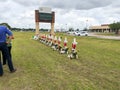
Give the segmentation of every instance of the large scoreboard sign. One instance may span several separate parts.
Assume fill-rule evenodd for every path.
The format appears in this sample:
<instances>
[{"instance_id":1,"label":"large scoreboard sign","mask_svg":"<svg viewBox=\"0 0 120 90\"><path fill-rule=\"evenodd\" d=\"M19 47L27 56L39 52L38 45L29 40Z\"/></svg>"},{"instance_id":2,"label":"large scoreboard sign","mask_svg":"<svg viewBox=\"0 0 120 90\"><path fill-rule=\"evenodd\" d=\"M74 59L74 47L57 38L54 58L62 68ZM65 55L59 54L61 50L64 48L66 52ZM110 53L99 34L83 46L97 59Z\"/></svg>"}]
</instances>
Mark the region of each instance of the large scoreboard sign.
<instances>
[{"instance_id":1,"label":"large scoreboard sign","mask_svg":"<svg viewBox=\"0 0 120 90\"><path fill-rule=\"evenodd\" d=\"M52 13L39 13L39 21L44 22L52 22Z\"/></svg>"},{"instance_id":2,"label":"large scoreboard sign","mask_svg":"<svg viewBox=\"0 0 120 90\"><path fill-rule=\"evenodd\" d=\"M42 8L44 7L40 8L39 10L35 10L35 14L36 22L43 22L50 23L54 23L55 19L54 21L55 17L55 13L50 11L52 10L49 8L44 8L46 7Z\"/></svg>"},{"instance_id":3,"label":"large scoreboard sign","mask_svg":"<svg viewBox=\"0 0 120 90\"><path fill-rule=\"evenodd\" d=\"M51 23L51 34L54 34L54 30L55 16L55 12L53 12L52 13L51 8L50 8L43 7L39 8L39 10L35 10L35 15L36 29L36 34L39 34L39 22Z\"/></svg>"}]
</instances>

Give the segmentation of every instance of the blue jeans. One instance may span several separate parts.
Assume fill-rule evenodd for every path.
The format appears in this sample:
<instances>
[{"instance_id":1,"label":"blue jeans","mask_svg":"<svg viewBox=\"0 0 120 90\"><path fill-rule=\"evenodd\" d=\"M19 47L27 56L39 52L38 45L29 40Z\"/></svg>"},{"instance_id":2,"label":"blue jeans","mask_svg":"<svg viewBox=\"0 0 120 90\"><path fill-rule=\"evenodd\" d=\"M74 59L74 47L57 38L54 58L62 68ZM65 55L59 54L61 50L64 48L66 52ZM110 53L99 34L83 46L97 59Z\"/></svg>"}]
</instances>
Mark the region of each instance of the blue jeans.
<instances>
[{"instance_id":1,"label":"blue jeans","mask_svg":"<svg viewBox=\"0 0 120 90\"><path fill-rule=\"evenodd\" d=\"M6 58L4 54L2 52L2 55L3 65L7 64L6 63ZM11 60L12 59L11 50L12 46L8 46L7 45L10 56Z\"/></svg>"},{"instance_id":2,"label":"blue jeans","mask_svg":"<svg viewBox=\"0 0 120 90\"><path fill-rule=\"evenodd\" d=\"M3 53L6 58L8 66L10 71L13 71L14 69L13 65L12 60L10 57L10 56L7 45L5 44L7 43L0 43L0 50L2 51L2 55ZM0 61L0 74L2 75L3 74L3 70L1 60Z\"/></svg>"}]
</instances>

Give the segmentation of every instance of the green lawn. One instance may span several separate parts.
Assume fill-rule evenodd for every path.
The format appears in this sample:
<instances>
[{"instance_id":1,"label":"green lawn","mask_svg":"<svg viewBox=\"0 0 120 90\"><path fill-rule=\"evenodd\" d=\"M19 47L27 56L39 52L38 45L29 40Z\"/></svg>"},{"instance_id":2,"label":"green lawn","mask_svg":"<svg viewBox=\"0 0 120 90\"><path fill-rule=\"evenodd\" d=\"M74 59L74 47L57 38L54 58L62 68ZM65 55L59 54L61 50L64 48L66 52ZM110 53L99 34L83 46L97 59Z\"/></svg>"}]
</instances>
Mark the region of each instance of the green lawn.
<instances>
[{"instance_id":1,"label":"green lawn","mask_svg":"<svg viewBox=\"0 0 120 90\"><path fill-rule=\"evenodd\" d=\"M12 50L13 60L14 65L17 69L18 70L14 73L9 73L9 71L7 65L3 66L4 70L4 74L3 77L0 77L0 90L120 90L120 41L118 40L114 40L100 39L93 37L76 37L78 43L77 47L79 58L80 59L74 60L76 59L70 60L65 54L63 55L60 54L56 51L54 51L49 47L43 44L38 41L31 39L34 34L35 33L29 32L14 32L15 39L13 41L13 46ZM71 48L71 44L73 40L74 36L66 36L66 34L58 33L56 36L61 35L63 40L65 36L66 37L68 38L69 43L68 47L70 47L69 52Z\"/></svg>"}]
</instances>

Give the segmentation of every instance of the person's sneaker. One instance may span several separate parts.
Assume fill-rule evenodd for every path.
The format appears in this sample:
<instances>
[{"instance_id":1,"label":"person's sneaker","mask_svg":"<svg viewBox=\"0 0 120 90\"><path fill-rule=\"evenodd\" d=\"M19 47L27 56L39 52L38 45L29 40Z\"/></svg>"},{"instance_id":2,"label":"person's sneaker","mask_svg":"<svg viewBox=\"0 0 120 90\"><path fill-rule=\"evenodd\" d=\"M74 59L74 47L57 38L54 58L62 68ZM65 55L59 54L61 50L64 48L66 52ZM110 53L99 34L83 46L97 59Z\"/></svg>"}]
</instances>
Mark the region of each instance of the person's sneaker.
<instances>
[{"instance_id":1,"label":"person's sneaker","mask_svg":"<svg viewBox=\"0 0 120 90\"><path fill-rule=\"evenodd\" d=\"M3 63L3 65L6 65L6 63Z\"/></svg>"},{"instance_id":2,"label":"person's sneaker","mask_svg":"<svg viewBox=\"0 0 120 90\"><path fill-rule=\"evenodd\" d=\"M0 77L4 76L2 75L4 74L0 74Z\"/></svg>"},{"instance_id":3,"label":"person's sneaker","mask_svg":"<svg viewBox=\"0 0 120 90\"><path fill-rule=\"evenodd\" d=\"M12 73L16 72L16 70L18 69L15 69L10 72Z\"/></svg>"}]
</instances>

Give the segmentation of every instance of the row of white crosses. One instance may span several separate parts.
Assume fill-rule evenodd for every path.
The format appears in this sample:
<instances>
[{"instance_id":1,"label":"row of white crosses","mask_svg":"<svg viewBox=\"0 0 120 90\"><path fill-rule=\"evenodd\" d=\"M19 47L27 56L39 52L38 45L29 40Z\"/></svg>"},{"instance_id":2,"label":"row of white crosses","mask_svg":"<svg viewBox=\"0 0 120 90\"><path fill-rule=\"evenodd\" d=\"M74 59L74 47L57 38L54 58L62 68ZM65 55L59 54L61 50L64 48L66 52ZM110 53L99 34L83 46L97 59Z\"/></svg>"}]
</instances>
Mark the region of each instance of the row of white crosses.
<instances>
[{"instance_id":1,"label":"row of white crosses","mask_svg":"<svg viewBox=\"0 0 120 90\"><path fill-rule=\"evenodd\" d=\"M40 36L40 41L45 44L49 46L51 46L52 49L55 50L59 51L61 54L65 54L64 53L68 54L68 56L70 59L75 58L75 59L78 58L77 52L76 49L77 41L76 43L76 38L73 39L72 45L72 49L70 53L68 53L68 49L69 49L67 46L68 41L66 37L65 37L63 45L64 46L62 49L61 43L62 39L61 41L61 37L56 38L58 37L56 36L50 35L46 35L44 34Z\"/></svg>"},{"instance_id":2,"label":"row of white crosses","mask_svg":"<svg viewBox=\"0 0 120 90\"><path fill-rule=\"evenodd\" d=\"M76 48L77 42L76 43L76 39L75 37L72 43L72 48L71 53L67 56L71 59L74 59L72 58L77 59L78 59L78 56Z\"/></svg>"}]
</instances>

